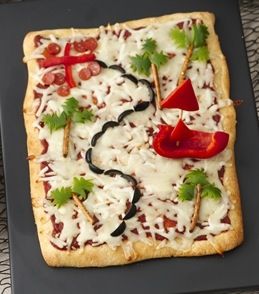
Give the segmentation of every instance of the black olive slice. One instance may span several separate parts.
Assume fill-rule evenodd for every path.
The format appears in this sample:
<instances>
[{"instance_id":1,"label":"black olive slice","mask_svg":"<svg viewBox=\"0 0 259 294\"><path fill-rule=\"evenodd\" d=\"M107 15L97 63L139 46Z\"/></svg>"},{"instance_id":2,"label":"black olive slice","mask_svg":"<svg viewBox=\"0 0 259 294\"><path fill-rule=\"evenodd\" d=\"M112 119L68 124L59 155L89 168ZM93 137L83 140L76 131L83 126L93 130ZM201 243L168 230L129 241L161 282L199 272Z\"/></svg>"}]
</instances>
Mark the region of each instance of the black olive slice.
<instances>
[{"instance_id":1,"label":"black olive slice","mask_svg":"<svg viewBox=\"0 0 259 294\"><path fill-rule=\"evenodd\" d=\"M108 175L112 177L116 175L118 175L122 176L124 174L120 171L115 169L110 169L104 172L105 175Z\"/></svg>"},{"instance_id":2,"label":"black olive slice","mask_svg":"<svg viewBox=\"0 0 259 294\"><path fill-rule=\"evenodd\" d=\"M134 105L134 110L137 111L143 111L144 110L149 106L150 102L149 101L146 101L138 103L135 107Z\"/></svg>"},{"instance_id":3,"label":"black olive slice","mask_svg":"<svg viewBox=\"0 0 259 294\"><path fill-rule=\"evenodd\" d=\"M122 234L123 234L124 230L125 232L126 227L126 223L123 221L111 234L112 237L116 237Z\"/></svg>"},{"instance_id":4,"label":"black olive slice","mask_svg":"<svg viewBox=\"0 0 259 294\"><path fill-rule=\"evenodd\" d=\"M128 211L126 213L123 219L123 220L127 220L133 217L133 215L134 217L137 211L136 205L134 204L132 204Z\"/></svg>"},{"instance_id":5,"label":"black olive slice","mask_svg":"<svg viewBox=\"0 0 259 294\"><path fill-rule=\"evenodd\" d=\"M119 115L118 120L119 123L127 116L133 112L135 111L132 109L128 109L130 110L127 110L123 112Z\"/></svg>"},{"instance_id":6,"label":"black olive slice","mask_svg":"<svg viewBox=\"0 0 259 294\"><path fill-rule=\"evenodd\" d=\"M125 70L119 65L114 64L108 67L111 69L113 69L118 71L122 73L123 74L125 74Z\"/></svg>"},{"instance_id":7,"label":"black olive slice","mask_svg":"<svg viewBox=\"0 0 259 294\"><path fill-rule=\"evenodd\" d=\"M91 141L91 145L94 146L95 146L99 138L103 135L103 131L96 133L93 137Z\"/></svg>"},{"instance_id":8,"label":"black olive slice","mask_svg":"<svg viewBox=\"0 0 259 294\"><path fill-rule=\"evenodd\" d=\"M121 177L125 179L129 182L131 182L134 187L137 185L137 182L135 178L130 175L126 174L122 174Z\"/></svg>"},{"instance_id":9,"label":"black olive slice","mask_svg":"<svg viewBox=\"0 0 259 294\"><path fill-rule=\"evenodd\" d=\"M105 123L102 128L102 132L104 133L108 128L112 128L117 126L120 124L118 122L114 121L109 121Z\"/></svg>"},{"instance_id":10,"label":"black olive slice","mask_svg":"<svg viewBox=\"0 0 259 294\"><path fill-rule=\"evenodd\" d=\"M133 82L133 83L137 85L138 83L138 81L136 77L131 74L123 74L122 77L126 78Z\"/></svg>"},{"instance_id":11,"label":"black olive slice","mask_svg":"<svg viewBox=\"0 0 259 294\"><path fill-rule=\"evenodd\" d=\"M152 86L150 82L148 80L144 79L139 79L139 82L147 86L148 87L152 88Z\"/></svg>"},{"instance_id":12,"label":"black olive slice","mask_svg":"<svg viewBox=\"0 0 259 294\"><path fill-rule=\"evenodd\" d=\"M100 60L94 60L103 68L107 68L108 67L106 63Z\"/></svg>"},{"instance_id":13,"label":"black olive slice","mask_svg":"<svg viewBox=\"0 0 259 294\"><path fill-rule=\"evenodd\" d=\"M149 93L150 98L150 102L154 102L155 100L155 94L151 84L148 80L144 79L140 79L139 82L147 86Z\"/></svg>"},{"instance_id":14,"label":"black olive slice","mask_svg":"<svg viewBox=\"0 0 259 294\"><path fill-rule=\"evenodd\" d=\"M102 169L101 169L93 164L94 163L88 163L90 170L97 174L101 174L105 171Z\"/></svg>"},{"instance_id":15,"label":"black olive slice","mask_svg":"<svg viewBox=\"0 0 259 294\"><path fill-rule=\"evenodd\" d=\"M137 188L135 188L133 197L132 202L133 203L134 203L138 202L141 196L141 193L139 189Z\"/></svg>"},{"instance_id":16,"label":"black olive slice","mask_svg":"<svg viewBox=\"0 0 259 294\"><path fill-rule=\"evenodd\" d=\"M92 148L89 148L86 153L85 155L85 159L87 163L92 163L92 157L91 159L92 155Z\"/></svg>"}]
</instances>

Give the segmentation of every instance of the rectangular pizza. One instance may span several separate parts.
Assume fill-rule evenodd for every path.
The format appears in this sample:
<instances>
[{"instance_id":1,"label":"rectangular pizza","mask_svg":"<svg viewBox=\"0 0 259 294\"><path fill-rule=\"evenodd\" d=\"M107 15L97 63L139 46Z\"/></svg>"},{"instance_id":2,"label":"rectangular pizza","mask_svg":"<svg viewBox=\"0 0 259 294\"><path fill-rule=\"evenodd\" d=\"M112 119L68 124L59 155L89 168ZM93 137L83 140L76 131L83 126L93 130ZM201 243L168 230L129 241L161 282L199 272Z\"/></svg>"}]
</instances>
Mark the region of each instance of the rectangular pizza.
<instances>
[{"instance_id":1,"label":"rectangular pizza","mask_svg":"<svg viewBox=\"0 0 259 294\"><path fill-rule=\"evenodd\" d=\"M236 247L243 241L243 227L238 184L235 165L234 151L236 115L229 91L229 76L225 58L221 51L217 35L214 30L215 16L208 12L194 12L173 14L159 17L142 19L91 29L60 29L31 32L26 35L24 42L24 61L28 67L28 83L23 109L27 140L32 205L42 254L48 265L79 267L122 265L146 259L177 256L198 256L223 253Z\"/></svg>"}]
</instances>

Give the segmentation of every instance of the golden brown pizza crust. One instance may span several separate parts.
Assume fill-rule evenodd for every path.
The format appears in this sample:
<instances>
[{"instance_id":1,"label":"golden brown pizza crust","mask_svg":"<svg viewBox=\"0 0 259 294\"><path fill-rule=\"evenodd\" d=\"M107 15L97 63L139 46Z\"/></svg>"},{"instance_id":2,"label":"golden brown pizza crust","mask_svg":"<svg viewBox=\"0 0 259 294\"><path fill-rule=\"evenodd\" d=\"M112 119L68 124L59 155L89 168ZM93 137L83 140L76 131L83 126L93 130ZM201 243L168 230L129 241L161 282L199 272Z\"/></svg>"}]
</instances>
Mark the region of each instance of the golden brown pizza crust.
<instances>
[{"instance_id":1,"label":"golden brown pizza crust","mask_svg":"<svg viewBox=\"0 0 259 294\"><path fill-rule=\"evenodd\" d=\"M134 250L126 258L122 246L113 251L108 245L102 245L98 247L87 246L78 250L68 251L62 251L53 247L49 241L47 236L51 234L52 228L51 221L43 209L44 189L42 183L37 181L40 166L33 160L29 160L31 194L33 210L38 232L42 253L45 260L50 266L71 266L76 267L97 266L101 267L104 266L125 264L151 258L178 256L196 256L221 253L232 249L239 245L243 240L243 229L241 208L238 184L236 173L234 155L235 129L236 120L234 107L231 105L222 109L223 121L224 130L230 134L229 147L233 152L229 163L226 167L224 177L224 185L227 186L230 193L231 207L229 214L232 226L230 230L204 241L195 241L189 250L177 249L166 247L157 249L159 242L157 241L151 246L141 242L135 242L133 245ZM181 13L154 18L148 18L139 20L129 21L122 24L134 28L144 26L157 22L163 23L172 20L179 20L185 17L201 18L208 27L209 32L208 43L211 61L215 71L215 88L218 95L218 99L225 99L229 98L229 76L226 61L221 51L217 35L215 34L214 27L215 18L213 14L206 12L196 12L192 13ZM25 61L27 62L29 77L27 89L24 102L24 117L27 134L28 154L38 156L41 152L42 147L38 137L37 132L32 126L34 119L34 114L31 108L33 100L33 81L31 75L35 70L38 65L35 60L27 60L34 49L34 37L37 35L45 36L50 33L62 37L71 35L71 29L59 29L57 30L47 30L29 33L25 38L24 43L24 47ZM95 33L99 29L81 29L77 31L84 33ZM108 28L113 28L109 24Z\"/></svg>"}]
</instances>

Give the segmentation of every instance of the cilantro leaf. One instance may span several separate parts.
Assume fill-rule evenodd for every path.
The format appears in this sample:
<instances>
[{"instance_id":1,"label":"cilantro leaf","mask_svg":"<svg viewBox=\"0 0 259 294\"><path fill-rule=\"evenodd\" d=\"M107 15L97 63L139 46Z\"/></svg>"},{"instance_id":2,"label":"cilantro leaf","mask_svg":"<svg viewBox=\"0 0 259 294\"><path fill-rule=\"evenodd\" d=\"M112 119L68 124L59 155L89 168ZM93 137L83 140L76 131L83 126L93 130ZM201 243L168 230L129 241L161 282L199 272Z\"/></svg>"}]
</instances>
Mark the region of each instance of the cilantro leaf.
<instances>
[{"instance_id":1,"label":"cilantro leaf","mask_svg":"<svg viewBox=\"0 0 259 294\"><path fill-rule=\"evenodd\" d=\"M91 121L93 117L93 115L92 111L85 109L82 111L75 111L72 116L72 121L76 123L83 123L87 121Z\"/></svg>"},{"instance_id":2,"label":"cilantro leaf","mask_svg":"<svg viewBox=\"0 0 259 294\"><path fill-rule=\"evenodd\" d=\"M201 47L200 47L194 50L191 58L192 60L207 61L209 60L209 52L207 47L205 46Z\"/></svg>"},{"instance_id":3,"label":"cilantro leaf","mask_svg":"<svg viewBox=\"0 0 259 294\"><path fill-rule=\"evenodd\" d=\"M177 27L175 27L170 31L170 35L174 43L180 48L186 48L190 45L190 41L188 36L186 32Z\"/></svg>"},{"instance_id":4,"label":"cilantro leaf","mask_svg":"<svg viewBox=\"0 0 259 294\"><path fill-rule=\"evenodd\" d=\"M73 184L72 187L62 187L51 191L51 195L53 199L54 203L58 208L67 203L70 198L71 198L73 193L77 194L78 196L81 200L85 200L87 197L88 193L92 191L94 185L91 180L87 180L81 177L82 178L76 178L76 176L73 180Z\"/></svg>"},{"instance_id":5,"label":"cilantro leaf","mask_svg":"<svg viewBox=\"0 0 259 294\"><path fill-rule=\"evenodd\" d=\"M189 201L193 199L194 197L195 189L195 185L193 184L187 183L183 183L179 189L178 196L178 197L181 201L185 201L187 200Z\"/></svg>"},{"instance_id":6,"label":"cilantro leaf","mask_svg":"<svg viewBox=\"0 0 259 294\"><path fill-rule=\"evenodd\" d=\"M209 34L207 26L206 26L203 24L199 24L197 25L193 25L192 28L192 40L194 48L196 48L206 46L206 41Z\"/></svg>"},{"instance_id":7,"label":"cilantro leaf","mask_svg":"<svg viewBox=\"0 0 259 294\"><path fill-rule=\"evenodd\" d=\"M220 189L215 186L215 184L213 184L209 183L202 187L202 191L201 196L203 198L207 197L210 198L217 200L217 199L221 198L221 193Z\"/></svg>"},{"instance_id":8,"label":"cilantro leaf","mask_svg":"<svg viewBox=\"0 0 259 294\"><path fill-rule=\"evenodd\" d=\"M204 170L202 169L196 169L191 171L186 175L185 180L184 182L187 183L195 185L199 184L204 185L208 184L207 176Z\"/></svg>"},{"instance_id":9,"label":"cilantro leaf","mask_svg":"<svg viewBox=\"0 0 259 294\"><path fill-rule=\"evenodd\" d=\"M168 56L161 51L159 53L157 50L157 43L154 39L150 38L147 38L144 42L143 46L142 47L142 54L137 54L134 56L130 56L131 62L131 67L133 71L143 75L148 76L150 75L150 70L151 64L155 64L158 68L163 65L168 61Z\"/></svg>"},{"instance_id":10,"label":"cilantro leaf","mask_svg":"<svg viewBox=\"0 0 259 294\"><path fill-rule=\"evenodd\" d=\"M215 184L212 184L208 181L207 176L204 170L205 169L196 169L191 171L186 175L186 176L183 184L180 186L178 194L179 199L183 201L188 200L192 200L194 196L195 192L195 188L198 184L201 185L201 197L204 198L206 197L217 200L221 197L221 193L220 189L215 186Z\"/></svg>"},{"instance_id":11,"label":"cilantro leaf","mask_svg":"<svg viewBox=\"0 0 259 294\"><path fill-rule=\"evenodd\" d=\"M52 198L53 196L54 203L58 208L67 203L71 196L72 196L72 192L70 187L64 188L66 187L63 187L59 189L58 188L54 190L51 193Z\"/></svg>"},{"instance_id":12,"label":"cilantro leaf","mask_svg":"<svg viewBox=\"0 0 259 294\"><path fill-rule=\"evenodd\" d=\"M160 52L155 51L150 57L150 59L151 63L155 64L159 69L161 67L159 66L165 65L168 60L168 56L163 53L162 51Z\"/></svg>"},{"instance_id":13,"label":"cilantro leaf","mask_svg":"<svg viewBox=\"0 0 259 294\"><path fill-rule=\"evenodd\" d=\"M59 129L64 128L67 122L67 117L64 111L59 115L55 114L57 113L51 114L47 114L43 116L42 121L47 125L51 132Z\"/></svg>"},{"instance_id":14,"label":"cilantro leaf","mask_svg":"<svg viewBox=\"0 0 259 294\"><path fill-rule=\"evenodd\" d=\"M73 180L72 192L78 195L81 200L85 200L87 198L88 194L88 193L92 191L94 185L91 180L87 180L82 177L80 178L76 178L76 176Z\"/></svg>"},{"instance_id":15,"label":"cilantro leaf","mask_svg":"<svg viewBox=\"0 0 259 294\"><path fill-rule=\"evenodd\" d=\"M72 98L67 99L63 105L62 104L65 114L70 117L77 109L79 104L78 99L77 101L74 97L70 97Z\"/></svg>"},{"instance_id":16,"label":"cilantro leaf","mask_svg":"<svg viewBox=\"0 0 259 294\"><path fill-rule=\"evenodd\" d=\"M150 69L151 63L149 57L145 54L140 55L136 54L138 55L132 56L130 57L131 61L131 67L134 72L138 72L140 74L144 74L142 75L149 76L150 74Z\"/></svg>"},{"instance_id":17,"label":"cilantro leaf","mask_svg":"<svg viewBox=\"0 0 259 294\"><path fill-rule=\"evenodd\" d=\"M142 49L145 53L149 54L153 54L157 47L157 43L154 39L150 38L147 38L144 43L142 47Z\"/></svg>"}]
</instances>

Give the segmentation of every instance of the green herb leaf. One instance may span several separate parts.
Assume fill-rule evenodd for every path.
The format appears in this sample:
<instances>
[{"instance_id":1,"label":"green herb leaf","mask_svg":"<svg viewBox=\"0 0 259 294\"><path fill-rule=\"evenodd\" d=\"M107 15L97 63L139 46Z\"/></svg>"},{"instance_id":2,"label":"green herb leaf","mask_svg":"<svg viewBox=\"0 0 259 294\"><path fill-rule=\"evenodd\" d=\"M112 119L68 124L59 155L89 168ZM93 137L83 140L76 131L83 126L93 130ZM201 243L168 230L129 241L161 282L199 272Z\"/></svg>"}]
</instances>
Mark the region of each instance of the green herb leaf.
<instances>
[{"instance_id":1,"label":"green herb leaf","mask_svg":"<svg viewBox=\"0 0 259 294\"><path fill-rule=\"evenodd\" d=\"M201 47L200 47L194 50L191 58L192 60L207 61L209 60L209 52L207 47L205 46Z\"/></svg>"},{"instance_id":2,"label":"green herb leaf","mask_svg":"<svg viewBox=\"0 0 259 294\"><path fill-rule=\"evenodd\" d=\"M53 197L54 203L58 208L67 203L71 196L72 196L72 192L70 187L64 188L66 187L62 187L62 188L59 189L59 188L56 189L51 192L51 196Z\"/></svg>"},{"instance_id":3,"label":"green herb leaf","mask_svg":"<svg viewBox=\"0 0 259 294\"><path fill-rule=\"evenodd\" d=\"M194 197L195 189L195 185L188 183L183 183L179 189L178 196L178 197L181 201L185 201L187 200L189 201L193 199Z\"/></svg>"},{"instance_id":4,"label":"green herb leaf","mask_svg":"<svg viewBox=\"0 0 259 294\"><path fill-rule=\"evenodd\" d=\"M62 104L64 111L69 118L77 109L79 104L78 99L77 101L74 97L70 97L72 98L67 99L63 105Z\"/></svg>"},{"instance_id":5,"label":"green herb leaf","mask_svg":"<svg viewBox=\"0 0 259 294\"><path fill-rule=\"evenodd\" d=\"M157 47L157 43L154 39L150 38L149 38L147 39L146 39L142 47L142 49L145 53L149 54L153 54Z\"/></svg>"},{"instance_id":6,"label":"green herb leaf","mask_svg":"<svg viewBox=\"0 0 259 294\"><path fill-rule=\"evenodd\" d=\"M158 68L163 65L168 61L168 57L162 51L160 52L157 51L157 43L154 39L150 38L147 38L144 43L142 47L142 50L143 54L137 54L134 56L130 56L131 62L131 67L135 73L136 72L137 72L146 76L150 76L150 70L151 64L155 64Z\"/></svg>"},{"instance_id":7,"label":"green herb leaf","mask_svg":"<svg viewBox=\"0 0 259 294\"><path fill-rule=\"evenodd\" d=\"M138 72L140 74L144 74L142 75L149 76L150 74L150 69L151 63L149 58L146 54L138 55L137 53L137 55L130 57L131 61L131 68L132 68L134 72Z\"/></svg>"},{"instance_id":8,"label":"green herb leaf","mask_svg":"<svg viewBox=\"0 0 259 294\"><path fill-rule=\"evenodd\" d=\"M192 28L192 40L194 48L196 48L206 46L206 41L209 34L207 26L206 26L203 24L199 24L197 25L193 25Z\"/></svg>"},{"instance_id":9,"label":"green herb leaf","mask_svg":"<svg viewBox=\"0 0 259 294\"><path fill-rule=\"evenodd\" d=\"M202 187L201 197L204 198L206 197L211 198L216 200L220 198L221 198L221 193L220 189L215 186L215 184L210 184L210 183Z\"/></svg>"},{"instance_id":10,"label":"green herb leaf","mask_svg":"<svg viewBox=\"0 0 259 294\"><path fill-rule=\"evenodd\" d=\"M168 56L163 53L162 51L160 52L155 51L150 57L151 64L152 63L154 64L159 68L163 65L168 61Z\"/></svg>"},{"instance_id":11,"label":"green herb leaf","mask_svg":"<svg viewBox=\"0 0 259 294\"><path fill-rule=\"evenodd\" d=\"M184 182L187 183L195 185L199 184L204 185L208 184L207 176L204 170L202 169L196 169L191 171L186 175L185 180Z\"/></svg>"},{"instance_id":12,"label":"green herb leaf","mask_svg":"<svg viewBox=\"0 0 259 294\"><path fill-rule=\"evenodd\" d=\"M206 197L211 198L216 200L220 198L221 197L221 193L220 189L215 186L215 184L212 184L208 181L207 176L204 170L205 169L196 169L191 171L186 175L186 176L183 184L180 186L178 195L179 199L183 201L188 200L192 200L194 196L195 192L195 188L199 183L201 186L201 197L204 198Z\"/></svg>"},{"instance_id":13,"label":"green herb leaf","mask_svg":"<svg viewBox=\"0 0 259 294\"><path fill-rule=\"evenodd\" d=\"M186 48L190 45L190 41L188 36L186 32L177 27L175 27L170 31L170 35L174 43L180 48Z\"/></svg>"},{"instance_id":14,"label":"green herb leaf","mask_svg":"<svg viewBox=\"0 0 259 294\"><path fill-rule=\"evenodd\" d=\"M78 195L81 200L85 200L87 198L88 194L88 193L92 191L94 185L91 180L87 180L82 177L80 178L74 178L73 181L72 192Z\"/></svg>"},{"instance_id":15,"label":"green herb leaf","mask_svg":"<svg viewBox=\"0 0 259 294\"><path fill-rule=\"evenodd\" d=\"M72 121L76 123L83 123L87 121L91 121L93 117L93 115L92 111L85 109L82 111L75 111L72 116Z\"/></svg>"},{"instance_id":16,"label":"green herb leaf","mask_svg":"<svg viewBox=\"0 0 259 294\"><path fill-rule=\"evenodd\" d=\"M64 111L59 115L55 114L47 114L43 116L42 121L47 125L51 132L59 129L64 128L67 122L67 117Z\"/></svg>"}]
</instances>

